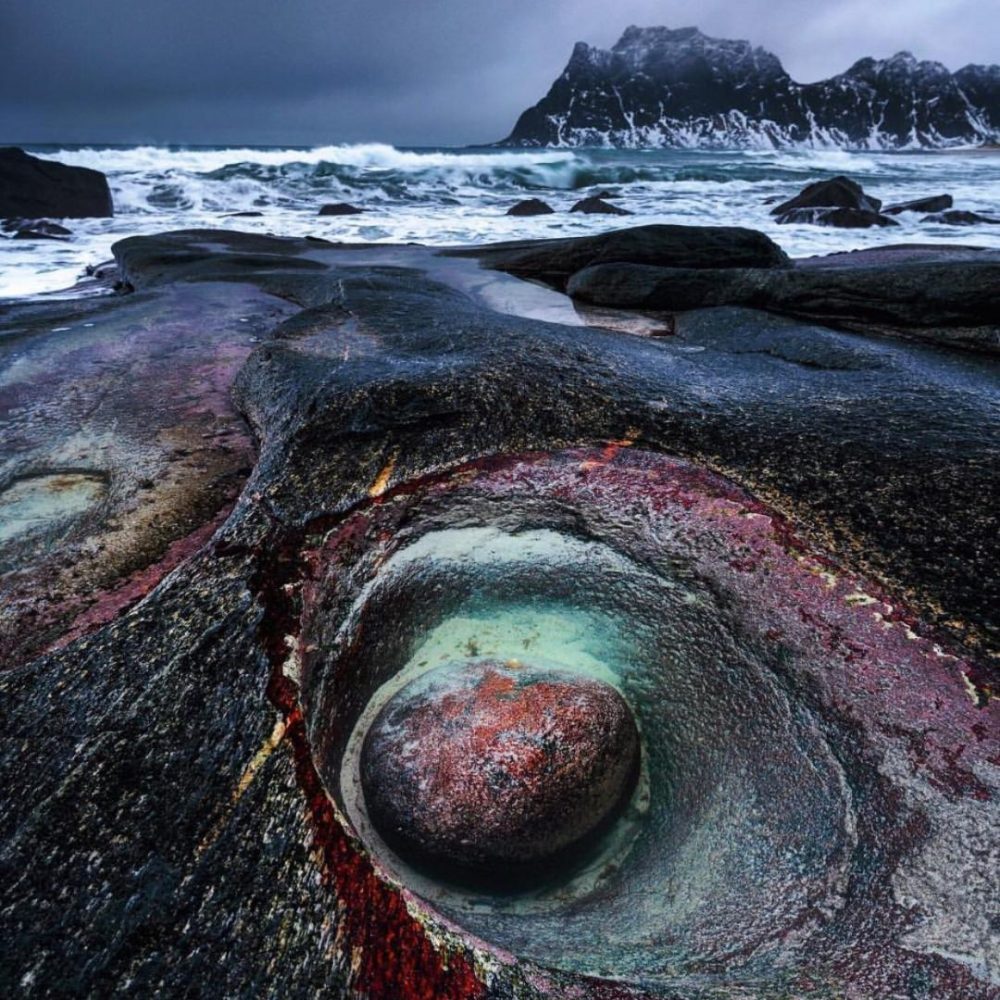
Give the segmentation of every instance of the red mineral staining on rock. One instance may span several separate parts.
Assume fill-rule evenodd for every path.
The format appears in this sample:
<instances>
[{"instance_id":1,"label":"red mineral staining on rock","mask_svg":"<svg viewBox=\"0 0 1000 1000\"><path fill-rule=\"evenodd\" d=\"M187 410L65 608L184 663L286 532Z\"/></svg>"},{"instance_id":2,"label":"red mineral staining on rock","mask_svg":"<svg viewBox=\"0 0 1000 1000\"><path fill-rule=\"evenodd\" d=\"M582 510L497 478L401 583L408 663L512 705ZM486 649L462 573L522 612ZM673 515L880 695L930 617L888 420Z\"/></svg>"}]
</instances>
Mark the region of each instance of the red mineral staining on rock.
<instances>
[{"instance_id":1,"label":"red mineral staining on rock","mask_svg":"<svg viewBox=\"0 0 1000 1000\"><path fill-rule=\"evenodd\" d=\"M604 682L565 670L486 660L447 664L410 681L386 703L366 736L361 758L361 775L369 817L389 844L410 860L433 866L460 879L469 876L504 883L541 872L542 866L586 844L616 816L631 795L638 772L639 738L632 712L619 691Z\"/></svg>"}]
</instances>

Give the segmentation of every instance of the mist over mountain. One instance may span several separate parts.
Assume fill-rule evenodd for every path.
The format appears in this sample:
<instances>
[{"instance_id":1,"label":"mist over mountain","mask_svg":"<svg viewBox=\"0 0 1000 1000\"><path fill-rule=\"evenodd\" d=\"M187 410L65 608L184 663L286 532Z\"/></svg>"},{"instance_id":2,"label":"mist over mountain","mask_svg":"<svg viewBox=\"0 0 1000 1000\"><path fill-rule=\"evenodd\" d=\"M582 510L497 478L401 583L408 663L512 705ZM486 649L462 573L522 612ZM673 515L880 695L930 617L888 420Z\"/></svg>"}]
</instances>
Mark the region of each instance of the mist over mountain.
<instances>
[{"instance_id":1,"label":"mist over mountain","mask_svg":"<svg viewBox=\"0 0 1000 1000\"><path fill-rule=\"evenodd\" d=\"M746 41L710 38L696 28L631 27L609 51L578 42L564 71L540 102L525 111L501 146L564 146L776 148L800 146L880 149L940 148L996 141L1000 136L1000 66L968 65L954 74L939 62L920 61L907 51L885 59L863 58L836 77L804 85L792 79L775 55Z\"/></svg>"}]
</instances>

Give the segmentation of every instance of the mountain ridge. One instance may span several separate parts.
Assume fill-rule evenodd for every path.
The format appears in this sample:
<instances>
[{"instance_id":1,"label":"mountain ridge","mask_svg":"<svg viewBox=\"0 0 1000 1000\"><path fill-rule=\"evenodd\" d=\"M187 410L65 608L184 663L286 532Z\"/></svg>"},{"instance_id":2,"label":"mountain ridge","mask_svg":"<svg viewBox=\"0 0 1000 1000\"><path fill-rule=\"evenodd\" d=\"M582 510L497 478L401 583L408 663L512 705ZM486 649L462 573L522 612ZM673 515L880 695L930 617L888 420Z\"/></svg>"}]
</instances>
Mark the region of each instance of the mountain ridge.
<instances>
[{"instance_id":1,"label":"mountain ridge","mask_svg":"<svg viewBox=\"0 0 1000 1000\"><path fill-rule=\"evenodd\" d=\"M692 27L673 29L662 27L642 28L632 25L609 50L578 41L563 72L543 99L522 113L510 135L497 146L725 147L732 148L830 147L870 149L940 148L1000 141L1000 66L970 64L953 73L939 62L918 59L906 50L884 59L864 57L837 76L804 85L793 80L776 55L745 40L715 39Z\"/></svg>"}]
</instances>

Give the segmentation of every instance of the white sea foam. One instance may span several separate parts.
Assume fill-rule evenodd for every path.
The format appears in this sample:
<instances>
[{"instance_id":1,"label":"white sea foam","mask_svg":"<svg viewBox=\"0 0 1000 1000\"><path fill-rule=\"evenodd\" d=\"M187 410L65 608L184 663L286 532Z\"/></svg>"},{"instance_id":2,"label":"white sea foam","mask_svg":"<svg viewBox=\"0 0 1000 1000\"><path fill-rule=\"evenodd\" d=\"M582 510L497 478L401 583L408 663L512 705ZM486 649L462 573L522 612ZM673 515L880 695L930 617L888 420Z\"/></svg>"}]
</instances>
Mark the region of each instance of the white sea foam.
<instances>
[{"instance_id":1,"label":"white sea foam","mask_svg":"<svg viewBox=\"0 0 1000 1000\"><path fill-rule=\"evenodd\" d=\"M889 202L949 191L959 208L1000 214L1000 172L996 156L955 152L888 153L831 149L718 151L714 150L458 149L402 150L381 143L310 148L38 148L31 151L48 159L98 169L108 174L117 213L112 220L68 220L74 235L68 242L0 241L0 298L36 294L70 287L86 266L109 260L113 242L130 235L193 227L220 228L376 242L420 242L437 245L585 234L637 223L740 225L765 231L795 257L894 242L958 242L1000 247L1000 225L959 228L921 224L918 216L900 216L901 226L888 230L840 230L809 226L776 226L764 202L772 196L789 197L809 181L841 173L856 177L869 192ZM611 188L633 218L569 214L573 202L598 188ZM523 197L543 197L557 214L532 218L507 218L506 208ZM318 207L327 201L348 201L365 209L361 216L319 218ZM226 218L231 212L262 212L260 217Z\"/></svg>"}]
</instances>

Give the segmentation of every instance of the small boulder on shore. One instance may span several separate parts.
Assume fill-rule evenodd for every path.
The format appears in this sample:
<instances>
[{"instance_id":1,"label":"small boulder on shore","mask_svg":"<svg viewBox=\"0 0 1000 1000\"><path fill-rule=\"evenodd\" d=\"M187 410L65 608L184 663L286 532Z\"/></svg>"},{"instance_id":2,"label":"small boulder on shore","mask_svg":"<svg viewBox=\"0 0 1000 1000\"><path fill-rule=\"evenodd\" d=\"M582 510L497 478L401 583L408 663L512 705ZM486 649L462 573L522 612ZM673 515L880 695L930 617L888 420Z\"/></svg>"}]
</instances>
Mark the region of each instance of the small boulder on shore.
<instances>
[{"instance_id":1,"label":"small boulder on shore","mask_svg":"<svg viewBox=\"0 0 1000 1000\"><path fill-rule=\"evenodd\" d=\"M892 205L883 209L883 215L896 215L906 212L912 212L935 213L951 209L953 205L953 197L949 194L941 194Z\"/></svg>"},{"instance_id":2,"label":"small boulder on shore","mask_svg":"<svg viewBox=\"0 0 1000 1000\"><path fill-rule=\"evenodd\" d=\"M632 213L615 205L609 203L600 197L588 197L578 202L572 207L571 212L575 213L619 215L620 216L631 215Z\"/></svg>"},{"instance_id":3,"label":"small boulder on shore","mask_svg":"<svg viewBox=\"0 0 1000 1000\"><path fill-rule=\"evenodd\" d=\"M365 210L347 203L329 203L321 206L318 214L321 216L345 216L362 214Z\"/></svg>"},{"instance_id":4,"label":"small boulder on shore","mask_svg":"<svg viewBox=\"0 0 1000 1000\"><path fill-rule=\"evenodd\" d=\"M778 224L806 224L832 226L840 228L868 228L872 226L889 226L897 224L880 213L882 202L878 199L866 194L860 185L843 175L829 180L815 182L806 186L797 196L782 203L771 210Z\"/></svg>"},{"instance_id":5,"label":"small boulder on shore","mask_svg":"<svg viewBox=\"0 0 1000 1000\"><path fill-rule=\"evenodd\" d=\"M506 215L510 216L525 217L554 214L554 209L541 199L533 198L520 201L507 210Z\"/></svg>"},{"instance_id":6,"label":"small boulder on shore","mask_svg":"<svg viewBox=\"0 0 1000 1000\"><path fill-rule=\"evenodd\" d=\"M68 165L35 157L16 147L0 148L0 217L22 219L108 217L113 216L113 205L107 179L103 173L92 169Z\"/></svg>"}]
</instances>

